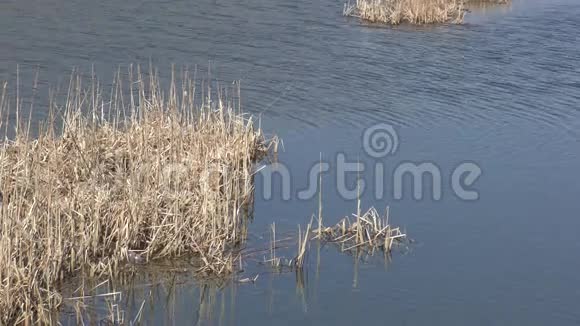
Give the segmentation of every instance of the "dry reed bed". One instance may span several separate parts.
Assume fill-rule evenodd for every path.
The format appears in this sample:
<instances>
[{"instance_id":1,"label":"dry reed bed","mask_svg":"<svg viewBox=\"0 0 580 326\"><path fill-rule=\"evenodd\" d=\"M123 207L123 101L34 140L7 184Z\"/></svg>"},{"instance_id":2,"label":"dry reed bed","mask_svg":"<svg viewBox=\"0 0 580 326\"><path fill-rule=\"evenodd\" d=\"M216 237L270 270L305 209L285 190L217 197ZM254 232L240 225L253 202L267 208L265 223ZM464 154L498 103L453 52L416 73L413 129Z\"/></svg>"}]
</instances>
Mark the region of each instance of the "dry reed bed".
<instances>
[{"instance_id":1,"label":"dry reed bed","mask_svg":"<svg viewBox=\"0 0 580 326\"><path fill-rule=\"evenodd\" d=\"M145 260L192 254L199 256L202 266L199 272L223 275L231 272L235 253L228 250L244 239L246 217L244 212L253 199L253 163L264 155L271 144L253 124L252 120L244 117L233 102L227 102L220 96L211 100L209 88L196 102L196 86L186 73L179 87L174 81L168 91L164 93L156 76L146 78L139 72L130 71L128 83L117 82L109 97L105 100L97 82L85 87L80 77L71 78L66 103L59 107L52 101L50 117L35 139L30 138L30 120L26 125L18 124L16 137L0 143L0 187L2 203L0 213L0 324L40 322L63 300L57 291L59 282L72 275L114 275L123 261L134 258ZM6 128L10 109L17 111L8 99L7 87L5 83L0 100L0 119Z\"/></svg>"},{"instance_id":2,"label":"dry reed bed","mask_svg":"<svg viewBox=\"0 0 580 326\"><path fill-rule=\"evenodd\" d=\"M510 0L355 0L354 4L349 3L345 4L343 12L345 16L357 17L365 21L373 23L380 23L394 25L398 25L403 23L420 24L449 23L462 23L466 12L466 4L474 3L499 4L506 4Z\"/></svg>"},{"instance_id":3,"label":"dry reed bed","mask_svg":"<svg viewBox=\"0 0 580 326\"><path fill-rule=\"evenodd\" d=\"M346 4L344 10L344 15L356 17L369 22L396 25L403 23L422 24L445 23L462 23L464 16L463 0L355 0L354 5Z\"/></svg>"}]
</instances>

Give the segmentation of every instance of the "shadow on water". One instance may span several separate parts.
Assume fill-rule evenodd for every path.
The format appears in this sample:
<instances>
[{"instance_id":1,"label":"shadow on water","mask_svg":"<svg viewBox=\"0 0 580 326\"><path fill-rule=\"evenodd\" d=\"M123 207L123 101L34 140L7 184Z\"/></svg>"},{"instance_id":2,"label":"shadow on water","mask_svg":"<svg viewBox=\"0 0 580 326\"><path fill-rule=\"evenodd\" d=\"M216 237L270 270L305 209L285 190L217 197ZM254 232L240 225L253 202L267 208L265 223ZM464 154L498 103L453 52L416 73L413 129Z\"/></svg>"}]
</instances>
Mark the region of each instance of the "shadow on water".
<instances>
[{"instance_id":1,"label":"shadow on water","mask_svg":"<svg viewBox=\"0 0 580 326\"><path fill-rule=\"evenodd\" d=\"M247 300L246 296L250 294L256 305L263 305L270 315L274 313L286 302L293 301L298 310L290 313L308 314L310 305L320 299L321 280L331 271L322 268L322 261L330 255L341 255L352 262L350 283L353 290L357 290L362 269L382 266L386 272L393 259L392 253L386 253L374 255L367 251L359 250L340 253L340 248L328 248L335 245L314 240L309 247L308 261L304 269L275 268L262 261L249 259L243 265L243 269L231 278L225 279L215 279L201 278L189 260L157 262L144 265L127 265L122 273L116 278L101 280L79 277L66 283L62 290L64 301L59 313L55 315L52 323L58 322L64 325L127 325L144 324L167 325L187 323L197 325L238 325L241 321L238 316L243 306L238 302ZM281 247L280 253L291 255L293 251L288 247ZM395 255L408 253L409 247L398 249ZM257 275L250 279L243 277L246 275Z\"/></svg>"},{"instance_id":2,"label":"shadow on water","mask_svg":"<svg viewBox=\"0 0 580 326\"><path fill-rule=\"evenodd\" d=\"M218 319L222 325L226 314L224 307L227 294L231 292L230 302L234 301L236 288L232 282L224 280L201 279L190 263L186 261L158 262L146 265L133 265L128 267L119 277L102 281L91 281L87 279L79 278L67 284L67 289L63 290L65 301L58 320L63 324L68 325L82 324L113 325L152 324L175 324L182 320L196 321L196 325L214 324L215 312L219 313ZM190 307L184 309L184 302Z\"/></svg>"}]
</instances>

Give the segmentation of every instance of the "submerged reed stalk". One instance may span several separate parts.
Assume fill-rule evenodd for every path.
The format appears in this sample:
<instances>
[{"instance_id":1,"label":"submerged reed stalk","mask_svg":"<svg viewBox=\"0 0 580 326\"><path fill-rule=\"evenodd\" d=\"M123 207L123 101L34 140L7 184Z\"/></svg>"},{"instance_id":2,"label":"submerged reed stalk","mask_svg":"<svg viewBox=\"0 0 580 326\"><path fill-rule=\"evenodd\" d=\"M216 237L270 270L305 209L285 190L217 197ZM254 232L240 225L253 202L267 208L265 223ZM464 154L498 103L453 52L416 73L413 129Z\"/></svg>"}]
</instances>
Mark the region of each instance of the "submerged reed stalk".
<instances>
[{"instance_id":1,"label":"submerged reed stalk","mask_svg":"<svg viewBox=\"0 0 580 326\"><path fill-rule=\"evenodd\" d=\"M272 267L277 268L281 267L281 258L276 257L276 245L277 247L276 238L276 227L275 222L271 224L270 255L270 259L269 261Z\"/></svg>"},{"instance_id":2,"label":"submerged reed stalk","mask_svg":"<svg viewBox=\"0 0 580 326\"><path fill-rule=\"evenodd\" d=\"M124 260L148 261L153 259L191 254L198 256L201 263L200 272L223 275L231 271L235 253L228 249L243 241L246 224L246 212L253 199L253 164L267 153L270 143L250 120L244 117L235 102L229 102L221 96L211 99L212 90L203 88L201 98L196 102L196 85L185 72L180 86L174 80L166 93L153 73L146 78L138 71L135 75L131 69L127 82L117 80L110 96L105 99L97 81L85 88L79 76L72 77L65 104L59 107L52 101L48 120L35 139L30 138L30 121L27 128L18 128L15 138L6 138L0 145L0 269L0 325L43 321L62 302L56 285L68 276L81 273L94 276L115 274ZM5 83L0 95L0 127L13 128L7 124L21 106L10 105Z\"/></svg>"},{"instance_id":3,"label":"submerged reed stalk","mask_svg":"<svg viewBox=\"0 0 580 326\"><path fill-rule=\"evenodd\" d=\"M297 269L301 269L304 265L305 260L307 252L307 247L310 237L309 237L312 226L312 219L307 226L307 228L303 235L300 225L298 225L298 235L297 254L295 258L293 259L294 265Z\"/></svg>"},{"instance_id":4,"label":"submerged reed stalk","mask_svg":"<svg viewBox=\"0 0 580 326\"><path fill-rule=\"evenodd\" d=\"M368 22L396 25L403 23L422 24L445 23L459 23L463 22L464 14L464 0L356 0L354 4L346 3L343 12L345 16L357 17Z\"/></svg>"}]
</instances>

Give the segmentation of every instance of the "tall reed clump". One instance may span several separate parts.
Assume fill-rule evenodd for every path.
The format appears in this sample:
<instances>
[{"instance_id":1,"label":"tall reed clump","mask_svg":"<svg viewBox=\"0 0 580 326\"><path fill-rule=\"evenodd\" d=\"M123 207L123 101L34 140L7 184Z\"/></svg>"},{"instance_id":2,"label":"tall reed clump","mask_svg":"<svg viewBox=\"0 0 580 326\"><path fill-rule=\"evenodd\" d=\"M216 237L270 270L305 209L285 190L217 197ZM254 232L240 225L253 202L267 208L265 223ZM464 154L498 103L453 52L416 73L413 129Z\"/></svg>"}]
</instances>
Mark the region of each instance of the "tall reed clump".
<instances>
[{"instance_id":1,"label":"tall reed clump","mask_svg":"<svg viewBox=\"0 0 580 326\"><path fill-rule=\"evenodd\" d=\"M343 12L345 16L353 16L369 22L397 25L403 23L421 24L444 23L462 23L465 14L463 0L355 0L354 4L346 3Z\"/></svg>"},{"instance_id":2,"label":"tall reed clump","mask_svg":"<svg viewBox=\"0 0 580 326\"><path fill-rule=\"evenodd\" d=\"M48 121L39 129L38 137L31 138L31 122L16 125L16 136L0 143L0 189L1 193L0 226L0 324L40 322L49 316L50 310L60 305L62 299L58 292L58 284L68 276L83 273L95 276L114 274L131 252L138 251L146 260L191 254L198 256L201 263L200 272L223 275L231 271L235 254L230 249L244 239L247 206L253 201L253 164L266 154L273 141L267 140L251 119L244 117L234 101L228 101L221 96L211 99L211 89L196 90L196 84L185 72L179 85L174 79L167 91L163 90L155 74L149 73L147 77L138 70L134 73L132 68L124 84L120 79L106 100L97 81L84 88L82 77L72 77L64 105L59 106L52 100ZM5 83L0 95L0 120L7 129L10 116L19 115L20 105L11 105Z\"/></svg>"}]
</instances>

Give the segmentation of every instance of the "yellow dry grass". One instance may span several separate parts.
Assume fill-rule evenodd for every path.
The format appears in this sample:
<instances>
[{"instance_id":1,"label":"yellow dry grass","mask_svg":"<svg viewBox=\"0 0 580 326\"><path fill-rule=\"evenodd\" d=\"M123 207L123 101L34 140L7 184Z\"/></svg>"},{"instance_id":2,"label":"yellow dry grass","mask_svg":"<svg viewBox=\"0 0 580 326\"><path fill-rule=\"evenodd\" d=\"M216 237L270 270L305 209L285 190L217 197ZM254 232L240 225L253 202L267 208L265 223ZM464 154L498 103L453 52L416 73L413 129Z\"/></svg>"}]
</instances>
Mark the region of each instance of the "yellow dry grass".
<instances>
[{"instance_id":1,"label":"yellow dry grass","mask_svg":"<svg viewBox=\"0 0 580 326\"><path fill-rule=\"evenodd\" d=\"M391 251L395 243L401 242L406 239L406 234L401 231L400 227L395 227L389 224L389 211L387 208L386 217L381 217L375 208L371 208L363 214L359 213L353 214L354 221L346 217L341 220L333 227L323 227L318 230L321 239L332 242L341 244L343 252L350 252L360 250L365 250L371 252L378 248L386 253Z\"/></svg>"},{"instance_id":2,"label":"yellow dry grass","mask_svg":"<svg viewBox=\"0 0 580 326\"><path fill-rule=\"evenodd\" d=\"M422 24L445 23L459 23L463 22L464 12L463 0L358 0L353 4L346 4L344 10L344 15L357 17L363 20L375 23L379 23L397 25L403 23Z\"/></svg>"},{"instance_id":3,"label":"yellow dry grass","mask_svg":"<svg viewBox=\"0 0 580 326\"><path fill-rule=\"evenodd\" d=\"M509 4L512 0L355 0L354 5L349 2L345 4L343 12L345 16L357 17L368 22L394 25L398 25L403 23L420 24L451 23L459 24L463 22L465 14L469 9L476 8L481 8L504 4Z\"/></svg>"},{"instance_id":4,"label":"yellow dry grass","mask_svg":"<svg viewBox=\"0 0 580 326\"><path fill-rule=\"evenodd\" d=\"M42 322L62 300L58 292L58 283L70 276L82 273L95 276L116 274L119 266L137 253L142 261L192 254L202 262L201 273L224 275L231 272L235 253L228 249L243 241L246 223L246 210L253 200L253 164L267 152L270 143L251 120L242 115L235 103L226 101L221 95L211 99L212 91L204 87L203 96L196 101L196 85L185 72L180 86L174 80L166 93L153 73L146 77L138 70L135 74L131 69L127 82L117 81L110 95L105 98L96 81L84 88L81 77L72 77L65 104L59 107L52 101L49 118L33 140L30 136L30 123L18 124L16 136L0 143L0 309L0 324ZM0 121L7 127L9 112L19 111L21 106L11 104L5 83L0 95Z\"/></svg>"}]
</instances>

